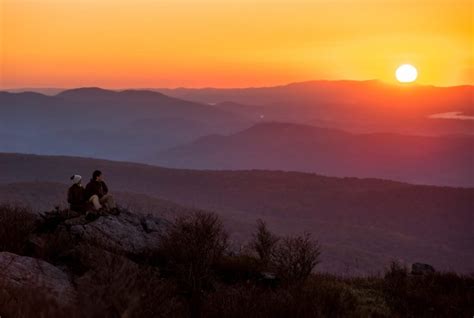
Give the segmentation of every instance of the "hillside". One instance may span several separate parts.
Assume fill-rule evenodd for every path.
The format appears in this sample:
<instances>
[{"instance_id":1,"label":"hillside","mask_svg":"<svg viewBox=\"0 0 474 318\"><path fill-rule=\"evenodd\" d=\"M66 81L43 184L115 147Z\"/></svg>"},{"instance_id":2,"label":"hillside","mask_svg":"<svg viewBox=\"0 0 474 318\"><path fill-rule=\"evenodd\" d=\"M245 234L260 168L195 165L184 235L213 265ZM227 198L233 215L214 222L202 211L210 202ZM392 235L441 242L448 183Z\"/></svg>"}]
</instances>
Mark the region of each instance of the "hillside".
<instances>
[{"instance_id":1,"label":"hillside","mask_svg":"<svg viewBox=\"0 0 474 318\"><path fill-rule=\"evenodd\" d=\"M240 132L226 136L214 135L201 138L191 143L158 153L150 162L167 167L202 169L259 169L314 172L326 175L344 177L348 176L381 178L421 184L474 187L474 170L472 166L474 159L474 137L458 135L430 137L375 133L371 134L353 134L338 130L321 128L304 125L281 123L262 123Z\"/></svg>"},{"instance_id":2,"label":"hillside","mask_svg":"<svg viewBox=\"0 0 474 318\"><path fill-rule=\"evenodd\" d=\"M364 274L381 271L391 259L399 259L409 263L417 261L429 263L440 269L450 269L462 272L471 272L474 267L474 259L471 253L474 239L471 229L474 225L473 210L474 189L422 186L374 179L336 178L304 173L269 171L201 171L168 169L138 164L69 157L56 157L10 154L1 154L0 159L0 183L43 181L64 183L72 173L80 173L86 178L95 169L102 169L112 190L138 193L175 202L181 205L217 211L223 218L230 230L233 240L243 242L247 240L257 218L265 218L276 233L285 234L308 231L318 238L324 247L323 262L320 268L325 271L350 274ZM26 187L18 190L20 196L28 196L35 192Z\"/></svg>"}]
</instances>

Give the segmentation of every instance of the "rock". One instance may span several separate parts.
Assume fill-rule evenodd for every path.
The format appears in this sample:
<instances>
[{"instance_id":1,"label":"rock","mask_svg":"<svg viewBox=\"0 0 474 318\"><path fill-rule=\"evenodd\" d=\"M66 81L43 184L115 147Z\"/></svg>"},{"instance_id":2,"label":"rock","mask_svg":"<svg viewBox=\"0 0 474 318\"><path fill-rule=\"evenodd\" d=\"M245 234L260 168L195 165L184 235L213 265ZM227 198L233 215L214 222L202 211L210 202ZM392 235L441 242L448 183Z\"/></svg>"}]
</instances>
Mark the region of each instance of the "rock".
<instances>
[{"instance_id":1,"label":"rock","mask_svg":"<svg viewBox=\"0 0 474 318\"><path fill-rule=\"evenodd\" d=\"M277 287L280 282L280 281L275 273L269 272L260 272L259 275L258 281L263 285L265 286L274 288Z\"/></svg>"},{"instance_id":2,"label":"rock","mask_svg":"<svg viewBox=\"0 0 474 318\"><path fill-rule=\"evenodd\" d=\"M412 266L411 274L416 275L424 275L431 274L435 273L435 269L430 265L429 264L417 263L413 263Z\"/></svg>"},{"instance_id":3,"label":"rock","mask_svg":"<svg viewBox=\"0 0 474 318\"><path fill-rule=\"evenodd\" d=\"M88 222L81 217L77 220L73 219L69 219L66 224L70 226L69 230L72 236L75 240L101 248L115 253L129 255L141 255L146 252L157 247L160 241L160 236L167 226L169 222L164 219L149 215L146 217L126 211L122 211L119 215L110 215L102 216L91 222Z\"/></svg>"},{"instance_id":4,"label":"rock","mask_svg":"<svg viewBox=\"0 0 474 318\"><path fill-rule=\"evenodd\" d=\"M78 217L65 220L64 223L65 225L70 227L76 225L84 225L91 222L88 220L87 220L85 215L82 215Z\"/></svg>"},{"instance_id":5,"label":"rock","mask_svg":"<svg viewBox=\"0 0 474 318\"><path fill-rule=\"evenodd\" d=\"M10 298L14 299L18 299L18 293L20 290L21 301L20 305L27 306L29 301L42 302L53 302L55 306L64 307L68 307L73 306L76 300L76 293L72 284L67 274L53 265L41 260L25 256L21 256L7 252L0 252L0 282L1 298L6 299Z\"/></svg>"},{"instance_id":6,"label":"rock","mask_svg":"<svg viewBox=\"0 0 474 318\"><path fill-rule=\"evenodd\" d=\"M80 216L80 214L74 211L70 210L63 210L55 209L57 210L41 213L40 216L41 219L38 221L37 228L37 232L41 233L50 232L54 232L58 225L62 223L66 220L76 218Z\"/></svg>"},{"instance_id":7,"label":"rock","mask_svg":"<svg viewBox=\"0 0 474 318\"><path fill-rule=\"evenodd\" d=\"M28 247L29 255L49 260L53 258L55 263L60 258L69 256L78 245L90 246L116 254L131 257L139 257L146 256L148 252L155 249L159 244L161 235L170 221L151 215L134 214L128 211L122 211L117 215L106 214L98 215L93 220L84 215L74 217L60 218L55 211L54 226L49 223L47 227L42 223L38 230L30 236Z\"/></svg>"},{"instance_id":8,"label":"rock","mask_svg":"<svg viewBox=\"0 0 474 318\"><path fill-rule=\"evenodd\" d=\"M276 274L269 272L262 272L260 273L262 278L266 280L275 280L276 278Z\"/></svg>"}]
</instances>

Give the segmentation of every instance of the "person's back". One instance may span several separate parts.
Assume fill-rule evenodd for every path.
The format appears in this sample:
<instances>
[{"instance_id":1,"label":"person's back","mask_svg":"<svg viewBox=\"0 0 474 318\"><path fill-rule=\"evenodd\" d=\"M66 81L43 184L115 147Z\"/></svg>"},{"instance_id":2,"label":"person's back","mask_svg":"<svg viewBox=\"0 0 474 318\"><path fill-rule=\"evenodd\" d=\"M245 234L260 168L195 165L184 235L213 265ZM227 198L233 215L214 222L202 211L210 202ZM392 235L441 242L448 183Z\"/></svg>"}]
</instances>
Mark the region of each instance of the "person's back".
<instances>
[{"instance_id":1,"label":"person's back","mask_svg":"<svg viewBox=\"0 0 474 318\"><path fill-rule=\"evenodd\" d=\"M81 183L82 178L78 175L75 175L71 177L71 179L73 181L73 185L69 188L68 193L68 201L71 210L82 213L85 212L86 208L86 201L85 192L83 187Z\"/></svg>"}]
</instances>

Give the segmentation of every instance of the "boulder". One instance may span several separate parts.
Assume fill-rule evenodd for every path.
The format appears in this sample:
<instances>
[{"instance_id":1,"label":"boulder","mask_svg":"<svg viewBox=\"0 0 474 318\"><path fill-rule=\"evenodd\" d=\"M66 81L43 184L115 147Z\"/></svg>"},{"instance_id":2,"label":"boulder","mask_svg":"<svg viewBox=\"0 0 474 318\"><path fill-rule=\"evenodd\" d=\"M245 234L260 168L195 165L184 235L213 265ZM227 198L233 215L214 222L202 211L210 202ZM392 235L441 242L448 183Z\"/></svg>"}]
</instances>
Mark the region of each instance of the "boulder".
<instances>
[{"instance_id":1,"label":"boulder","mask_svg":"<svg viewBox=\"0 0 474 318\"><path fill-rule=\"evenodd\" d=\"M82 217L66 220L65 225L69 227L69 232L76 241L98 247L115 253L127 255L141 255L148 251L156 248L159 244L161 235L168 225L168 220L150 215L146 216L135 214L127 211L123 211L118 215L109 215L101 216L95 220L90 222Z\"/></svg>"},{"instance_id":2,"label":"boulder","mask_svg":"<svg viewBox=\"0 0 474 318\"><path fill-rule=\"evenodd\" d=\"M261 284L265 286L274 288L277 287L280 282L280 281L275 273L269 272L260 272L258 276L258 280Z\"/></svg>"},{"instance_id":3,"label":"boulder","mask_svg":"<svg viewBox=\"0 0 474 318\"><path fill-rule=\"evenodd\" d=\"M20 305L25 306L30 302L39 303L51 303L55 306L60 307L69 307L73 306L76 300L76 292L67 274L53 265L42 260L24 256L21 256L7 252L0 252L0 294L3 301L7 301L11 298L15 302L20 302Z\"/></svg>"},{"instance_id":4,"label":"boulder","mask_svg":"<svg viewBox=\"0 0 474 318\"><path fill-rule=\"evenodd\" d=\"M411 274L416 275L424 275L431 274L435 273L435 269L430 265L429 264L417 263L413 263L412 266Z\"/></svg>"}]
</instances>

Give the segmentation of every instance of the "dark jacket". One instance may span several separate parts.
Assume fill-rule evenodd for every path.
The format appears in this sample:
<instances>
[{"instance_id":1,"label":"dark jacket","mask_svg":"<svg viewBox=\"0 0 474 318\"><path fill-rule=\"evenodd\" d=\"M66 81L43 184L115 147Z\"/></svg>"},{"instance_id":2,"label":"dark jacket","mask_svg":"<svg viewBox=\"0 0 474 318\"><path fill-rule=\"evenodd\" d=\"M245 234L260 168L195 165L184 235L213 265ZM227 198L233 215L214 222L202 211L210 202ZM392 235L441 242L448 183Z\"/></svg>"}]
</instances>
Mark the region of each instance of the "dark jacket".
<instances>
[{"instance_id":1,"label":"dark jacket","mask_svg":"<svg viewBox=\"0 0 474 318\"><path fill-rule=\"evenodd\" d=\"M68 202L70 205L70 209L77 212L81 212L85 210L86 206L86 203L85 190L82 186L77 184L74 184L69 188L68 193Z\"/></svg>"},{"instance_id":2,"label":"dark jacket","mask_svg":"<svg viewBox=\"0 0 474 318\"><path fill-rule=\"evenodd\" d=\"M94 195L96 195L100 198L101 198L108 193L108 188L105 182L101 181L91 180L87 185L85 191L86 198L89 199Z\"/></svg>"}]
</instances>

